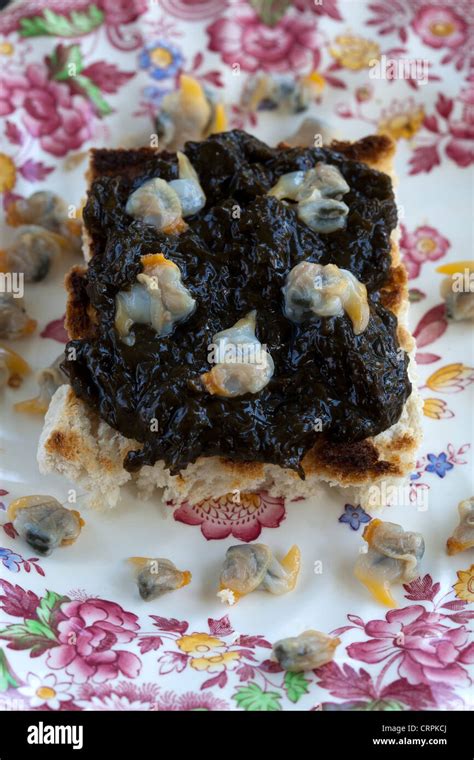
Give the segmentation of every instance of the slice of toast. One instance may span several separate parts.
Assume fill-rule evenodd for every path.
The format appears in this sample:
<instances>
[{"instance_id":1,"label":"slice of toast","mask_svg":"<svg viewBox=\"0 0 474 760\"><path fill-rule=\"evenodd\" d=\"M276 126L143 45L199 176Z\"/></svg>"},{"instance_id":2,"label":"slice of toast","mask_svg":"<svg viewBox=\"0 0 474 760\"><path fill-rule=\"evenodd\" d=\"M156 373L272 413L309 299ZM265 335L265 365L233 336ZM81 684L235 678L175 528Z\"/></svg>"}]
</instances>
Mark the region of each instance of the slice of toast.
<instances>
[{"instance_id":1,"label":"slice of toast","mask_svg":"<svg viewBox=\"0 0 474 760\"><path fill-rule=\"evenodd\" d=\"M185 500L194 503L238 490L244 492L266 490L271 494L290 498L308 497L316 493L324 483L349 490L348 498L371 508L384 503L389 486L401 485L414 467L416 454L421 440L421 401L416 390L414 355L415 342L407 327L408 292L406 271L400 261L397 229L391 236L391 272L380 292L382 305L396 315L398 320L397 335L400 347L410 355L409 374L413 389L397 423L378 435L356 443L331 443L322 439L305 456L302 463L305 474L303 481L295 471L271 463L253 462L234 462L222 457L201 457L177 475L171 475L163 461L144 466L133 475L122 466L128 451L139 449L141 445L112 428L67 385L57 389L47 413L38 451L38 460L41 473L60 472L88 492L90 505L95 507L114 506L119 501L121 486L134 479L141 494L148 496L156 489L163 489L163 498L178 503ZM353 143L341 142L333 143L330 148L352 160L364 163L393 177L392 164L395 147L389 137L370 136ZM75 266L65 281L69 294L66 324L71 339L81 339L94 329L94 316L89 309L85 288L85 269ZM108 164L116 153L119 164L125 157L126 151L96 151L93 155L88 182L114 168ZM86 262L95 253L87 232L83 238ZM151 149L143 149L145 157Z\"/></svg>"}]
</instances>

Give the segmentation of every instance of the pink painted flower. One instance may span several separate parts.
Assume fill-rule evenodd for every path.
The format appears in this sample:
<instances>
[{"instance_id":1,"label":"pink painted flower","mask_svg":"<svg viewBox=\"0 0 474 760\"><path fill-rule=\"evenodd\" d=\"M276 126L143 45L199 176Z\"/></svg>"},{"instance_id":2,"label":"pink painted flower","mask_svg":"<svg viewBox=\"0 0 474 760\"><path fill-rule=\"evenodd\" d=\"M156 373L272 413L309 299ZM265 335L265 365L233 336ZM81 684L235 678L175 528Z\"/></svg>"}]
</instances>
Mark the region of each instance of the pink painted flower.
<instances>
[{"instance_id":1,"label":"pink painted flower","mask_svg":"<svg viewBox=\"0 0 474 760\"><path fill-rule=\"evenodd\" d=\"M266 26L259 18L255 11L247 4L240 3L232 7L232 15L228 18L222 17L213 22L207 29L210 40L209 49L220 53L224 62L230 65L237 64L245 71L255 72L259 70L277 72L297 70L307 67L317 68L320 58L320 39L313 20L304 14L296 16L285 16L273 27Z\"/></svg>"},{"instance_id":2,"label":"pink painted flower","mask_svg":"<svg viewBox=\"0 0 474 760\"><path fill-rule=\"evenodd\" d=\"M181 695L168 691L160 695L156 702L155 710L160 711L220 711L229 710L229 706L227 702L214 696L208 692L199 693L187 692Z\"/></svg>"},{"instance_id":3,"label":"pink painted flower","mask_svg":"<svg viewBox=\"0 0 474 760\"><path fill-rule=\"evenodd\" d=\"M141 15L147 11L147 4L146 0L98 0L97 5L104 13L105 19L105 23L112 26L118 26L124 24L128 24L134 21Z\"/></svg>"},{"instance_id":4,"label":"pink painted flower","mask_svg":"<svg viewBox=\"0 0 474 760\"><path fill-rule=\"evenodd\" d=\"M71 150L76 150L92 136L93 111L90 102L77 95L72 95L69 88L66 84L50 80L48 76L48 70L45 64L30 64L23 75L4 77L0 79L0 115L12 114L16 109L22 109L22 121L28 131L33 137L38 138L43 150L58 157L64 156Z\"/></svg>"},{"instance_id":5,"label":"pink painted flower","mask_svg":"<svg viewBox=\"0 0 474 760\"><path fill-rule=\"evenodd\" d=\"M223 12L228 4L227 0L159 0L161 7L169 14L175 17L188 21L196 21L211 18Z\"/></svg>"},{"instance_id":6,"label":"pink painted flower","mask_svg":"<svg viewBox=\"0 0 474 760\"><path fill-rule=\"evenodd\" d=\"M277 528L285 516L284 498L274 497L265 492L258 493L243 493L239 495L231 493L216 499L206 499L192 506L189 502L182 503L174 514L174 519L189 525L200 525L202 534L209 540L226 538L230 535L240 540L248 542L256 539L260 535L262 527Z\"/></svg>"},{"instance_id":7,"label":"pink painted flower","mask_svg":"<svg viewBox=\"0 0 474 760\"><path fill-rule=\"evenodd\" d=\"M327 16L335 20L341 21L342 17L338 7L338 0L326 0L318 3L313 0L295 0L294 5L299 11L308 11L321 16Z\"/></svg>"},{"instance_id":8,"label":"pink painted flower","mask_svg":"<svg viewBox=\"0 0 474 760\"><path fill-rule=\"evenodd\" d=\"M468 687L471 681L463 665L474 661L474 644L467 644L469 637L468 629L464 625L453 629L445 624L446 616L438 613L427 611L421 604L407 607L389 611L383 620L372 620L363 627L370 640L351 644L347 648L348 654L355 659L372 664L391 658L392 662L398 661L398 674L411 684L442 685Z\"/></svg>"},{"instance_id":9,"label":"pink painted flower","mask_svg":"<svg viewBox=\"0 0 474 760\"><path fill-rule=\"evenodd\" d=\"M74 701L76 705L85 710L104 711L147 711L155 709L157 696L159 688L156 684L150 683L138 684L128 681L114 681L114 683L87 683L79 685L77 689L77 695Z\"/></svg>"},{"instance_id":10,"label":"pink painted flower","mask_svg":"<svg viewBox=\"0 0 474 760\"><path fill-rule=\"evenodd\" d=\"M409 279L413 279L419 276L422 264L428 261L435 261L444 256L450 247L450 242L445 238L435 229L429 226L422 226L417 228L413 233L409 233L404 225L402 225L402 233L400 241L400 246L403 256L403 260L408 272Z\"/></svg>"},{"instance_id":11,"label":"pink painted flower","mask_svg":"<svg viewBox=\"0 0 474 760\"><path fill-rule=\"evenodd\" d=\"M124 610L116 603L99 599L90 599L84 602L72 601L61 606L58 630L59 645L50 650L48 654L48 665L53 669L64 669L76 682L83 683L90 679L101 682L122 675L132 678L137 676L141 667L140 660L135 654L113 648L118 644L128 643L134 639L139 628L137 616Z\"/></svg>"},{"instance_id":12,"label":"pink painted flower","mask_svg":"<svg viewBox=\"0 0 474 760\"><path fill-rule=\"evenodd\" d=\"M474 85L470 86L461 91L459 99L463 104L462 117L458 120L453 120L449 122L449 130L451 138L446 147L446 153L459 167L468 167L474 160Z\"/></svg>"},{"instance_id":13,"label":"pink painted flower","mask_svg":"<svg viewBox=\"0 0 474 760\"><path fill-rule=\"evenodd\" d=\"M413 28L425 44L437 49L442 47L457 48L465 42L467 34L467 25L465 21L451 9L447 6L437 7L433 5L426 5L419 10L413 21Z\"/></svg>"}]
</instances>

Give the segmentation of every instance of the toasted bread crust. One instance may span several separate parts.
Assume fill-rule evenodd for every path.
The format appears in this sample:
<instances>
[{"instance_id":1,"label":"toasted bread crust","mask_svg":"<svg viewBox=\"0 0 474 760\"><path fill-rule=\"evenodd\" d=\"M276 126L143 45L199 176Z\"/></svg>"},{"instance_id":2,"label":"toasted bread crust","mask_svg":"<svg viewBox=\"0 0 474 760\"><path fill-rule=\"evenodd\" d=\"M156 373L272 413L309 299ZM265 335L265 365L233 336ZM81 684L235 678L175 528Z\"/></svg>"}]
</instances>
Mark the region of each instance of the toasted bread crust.
<instances>
[{"instance_id":1,"label":"toasted bread crust","mask_svg":"<svg viewBox=\"0 0 474 760\"><path fill-rule=\"evenodd\" d=\"M364 487L387 478L391 480L406 476L412 469L415 455L421 439L420 419L420 402L414 389L399 422L384 433L356 444L330 443L322 437L302 462L307 485L323 480L335 485ZM172 498L187 498L196 501L210 495L218 496L215 490L209 495L199 479L196 487L196 474L207 465L218 469L224 493L234 489L251 490L264 487L272 489L268 479L281 480L275 469L282 471L292 495L307 494L308 490L295 472L264 463L254 462L238 463L222 458L200 459L176 477L164 472L163 463L157 462L153 468L147 467L142 468L145 472L137 478L145 481L150 471L155 471L155 486L164 486L166 494ZM77 431L57 423L51 414L50 429L45 429L39 455L40 463L46 472L55 459L66 461L76 467L96 467L97 453L84 446ZM392 265L388 279L381 291L381 302L399 318L397 333L401 348L408 352L413 352L415 342L404 323L408 302L407 274L401 262L396 234L393 234L391 251ZM66 278L68 297L66 326L71 338L78 339L94 336L94 319L85 287L85 268L74 267ZM391 174L395 144L387 136L368 136L356 142L333 142L331 148L354 160L365 162L372 168ZM113 157L106 151L93 150L89 179L116 169L125 162L133 160L138 167L141 154L144 161L157 151L147 148L136 151L115 151ZM113 464L107 454L100 458L100 466L112 473L119 483L131 478L121 465L128 450L139 448L140 444L124 438L119 432L111 431L119 444L114 451ZM73 418L79 414L98 419L91 426L109 427L69 389L61 397L62 409L61 414Z\"/></svg>"},{"instance_id":2,"label":"toasted bread crust","mask_svg":"<svg viewBox=\"0 0 474 760\"><path fill-rule=\"evenodd\" d=\"M81 266L75 265L65 277L65 286L67 293L67 301L65 325L67 331L70 339L80 339L93 337L95 332L94 321L94 311L90 303L86 290L86 268Z\"/></svg>"},{"instance_id":3,"label":"toasted bread crust","mask_svg":"<svg viewBox=\"0 0 474 760\"><path fill-rule=\"evenodd\" d=\"M380 171L390 174L392 167L392 163L396 148L395 142L388 135L369 135L355 142L343 141L332 141L330 149L343 154L349 159L362 162Z\"/></svg>"}]
</instances>

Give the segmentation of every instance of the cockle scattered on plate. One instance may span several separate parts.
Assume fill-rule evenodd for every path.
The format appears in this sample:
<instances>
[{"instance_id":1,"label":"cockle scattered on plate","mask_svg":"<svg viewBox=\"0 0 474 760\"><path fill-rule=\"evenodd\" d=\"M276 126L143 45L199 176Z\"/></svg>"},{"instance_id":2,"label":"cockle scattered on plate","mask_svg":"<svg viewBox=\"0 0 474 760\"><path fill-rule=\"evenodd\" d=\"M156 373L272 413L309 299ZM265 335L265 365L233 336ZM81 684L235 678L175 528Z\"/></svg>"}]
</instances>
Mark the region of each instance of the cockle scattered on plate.
<instances>
[{"instance_id":1,"label":"cockle scattered on plate","mask_svg":"<svg viewBox=\"0 0 474 760\"><path fill-rule=\"evenodd\" d=\"M21 385L23 378L31 372L31 368L27 362L17 353L11 349L0 345L0 390L8 386L13 388L17 388Z\"/></svg>"},{"instance_id":2,"label":"cockle scattered on plate","mask_svg":"<svg viewBox=\"0 0 474 760\"><path fill-rule=\"evenodd\" d=\"M341 642L339 638L332 637L315 630L307 630L298 636L285 638L278 641L273 645L271 659L276 662L285 670L291 672L301 672L313 670L331 662L334 658L336 650Z\"/></svg>"},{"instance_id":3,"label":"cockle scattered on plate","mask_svg":"<svg viewBox=\"0 0 474 760\"><path fill-rule=\"evenodd\" d=\"M325 84L324 78L316 71L299 76L273 75L261 72L249 77L246 81L241 94L240 103L241 108L247 112L254 112L260 110L278 111L282 113L291 115L300 113L307 110L314 98L322 92Z\"/></svg>"},{"instance_id":4,"label":"cockle scattered on plate","mask_svg":"<svg viewBox=\"0 0 474 760\"><path fill-rule=\"evenodd\" d=\"M49 367L43 369L36 373L36 378L39 389L38 395L33 398L18 402L14 406L15 411L36 414L45 414L48 408L53 395L60 386L68 382L68 378L61 368L65 355L61 353Z\"/></svg>"},{"instance_id":5,"label":"cockle scattered on plate","mask_svg":"<svg viewBox=\"0 0 474 760\"><path fill-rule=\"evenodd\" d=\"M0 271L22 273L26 282L39 282L46 278L54 261L67 251L79 252L81 245L81 220L77 216L69 218L67 205L60 197L49 191L39 191L26 198L20 198L9 204L6 215L6 220L9 225L17 228L14 239L11 245L0 251Z\"/></svg>"},{"instance_id":6,"label":"cockle scattered on plate","mask_svg":"<svg viewBox=\"0 0 474 760\"><path fill-rule=\"evenodd\" d=\"M447 540L447 554L452 555L474 548L474 497L469 498L460 502L458 506L459 522L453 533Z\"/></svg>"},{"instance_id":7,"label":"cockle scattered on plate","mask_svg":"<svg viewBox=\"0 0 474 760\"><path fill-rule=\"evenodd\" d=\"M45 495L31 495L15 499L8 507L7 516L20 536L38 553L45 556L50 555L54 549L60 546L68 546L76 541L85 523L78 511L66 509L58 500L53 497Z\"/></svg>"},{"instance_id":8,"label":"cockle scattered on plate","mask_svg":"<svg viewBox=\"0 0 474 760\"><path fill-rule=\"evenodd\" d=\"M176 150L183 147L188 140L201 140L212 134L225 131L227 127L227 120L224 105L215 99L209 90L203 88L201 84L194 78L186 74L181 74L178 90L165 95L160 104L160 108L156 121L156 126L160 149Z\"/></svg>"},{"instance_id":9,"label":"cockle scattered on plate","mask_svg":"<svg viewBox=\"0 0 474 760\"><path fill-rule=\"evenodd\" d=\"M22 297L15 297L12 292L0 293L0 339L15 340L32 334L36 328L37 322L28 315L24 306L24 302Z\"/></svg>"},{"instance_id":10,"label":"cockle scattered on plate","mask_svg":"<svg viewBox=\"0 0 474 760\"><path fill-rule=\"evenodd\" d=\"M470 260L444 264L437 267L437 272L448 275L442 282L440 288L440 293L446 305L446 316L453 321L474 321L474 260Z\"/></svg>"},{"instance_id":11,"label":"cockle scattered on plate","mask_svg":"<svg viewBox=\"0 0 474 760\"><path fill-rule=\"evenodd\" d=\"M131 557L128 561L132 564L139 593L141 597L144 601L150 601L160 597L165 594L183 587L190 583L192 576L189 570L179 571L171 560L164 558Z\"/></svg>"},{"instance_id":12,"label":"cockle scattered on plate","mask_svg":"<svg viewBox=\"0 0 474 760\"><path fill-rule=\"evenodd\" d=\"M391 592L392 584L411 583L420 573L419 566L426 547L421 533L406 531L398 524L372 519L365 528L363 536L368 545L368 550L360 554L355 566L354 571L356 578L367 587L374 598L380 603L389 607L399 607Z\"/></svg>"},{"instance_id":13,"label":"cockle scattered on plate","mask_svg":"<svg viewBox=\"0 0 474 760\"><path fill-rule=\"evenodd\" d=\"M279 561L274 557L272 551L267 545L261 544L234 545L227 550L220 578L220 583L218 595L222 602L233 605L242 597L256 590L263 590L276 595L284 594L294 589L299 575L301 560L300 550L296 545L292 546L283 559Z\"/></svg>"}]
</instances>

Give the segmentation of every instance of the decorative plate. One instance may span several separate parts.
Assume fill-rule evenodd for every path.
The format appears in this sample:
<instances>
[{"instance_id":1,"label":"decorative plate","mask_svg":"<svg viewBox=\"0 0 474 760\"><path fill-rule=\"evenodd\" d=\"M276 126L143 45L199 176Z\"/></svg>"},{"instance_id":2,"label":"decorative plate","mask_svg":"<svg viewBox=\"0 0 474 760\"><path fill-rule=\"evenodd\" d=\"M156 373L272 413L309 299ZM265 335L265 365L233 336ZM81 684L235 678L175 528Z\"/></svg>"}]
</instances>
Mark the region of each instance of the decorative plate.
<instances>
[{"instance_id":1,"label":"decorative plate","mask_svg":"<svg viewBox=\"0 0 474 760\"><path fill-rule=\"evenodd\" d=\"M324 87L307 115L322 116L349 139L384 131L397 140L402 254L411 279L411 325L418 342L419 385L424 401L424 441L408 487L382 515L424 535L427 545L421 578L395 591L399 607L391 610L378 606L351 573L362 543L362 529L374 517L333 490L317 500L286 502L263 493L245 496L239 505L225 497L193 507L140 501L130 489L114 512L84 514L86 526L78 543L47 558L36 558L3 516L0 585L0 702L3 709L70 710L408 710L472 708L471 680L474 645L469 633L474 597L473 550L448 557L444 545L457 523L457 503L472 494L471 424L473 365L470 323L447 323L439 291L438 264L470 258L472 247L470 170L474 157L474 88L469 73L468 35L473 3L412 0L366 2L297 0L294 4L205 0L114 1L34 0L9 6L0 14L1 116L0 188L4 206L41 188L50 188L77 205L85 189L86 152L89 147L149 144L161 98L176 87L180 72L187 72L222 94L233 126L245 128L272 144L294 131L302 119L262 111L246 115L238 107L240 89L252 72L318 72ZM19 495L49 493L67 505L72 485L58 477L40 477L35 456L42 419L12 411L14 402L36 395L35 381L29 377L18 390L7 388L2 397L1 487L2 510ZM269 544L279 557L295 542L302 548L302 569L296 591L280 598L257 592L228 609L216 598L216 582L227 546L257 539ZM43 282L26 286L27 310L39 321L35 335L14 345L36 370L51 364L65 344L63 275L73 257ZM336 633L341 640L334 662L310 674L286 674L269 659L273 641L309 628ZM134 555L166 556L193 573L192 584L151 604L141 601L124 559ZM425 78L373 78L373 60L426 61Z\"/></svg>"}]
</instances>

